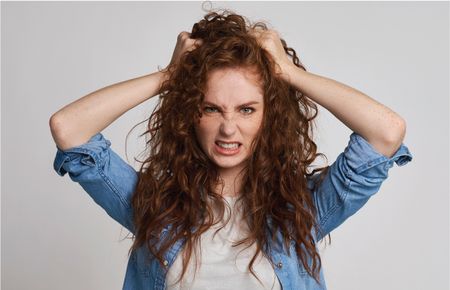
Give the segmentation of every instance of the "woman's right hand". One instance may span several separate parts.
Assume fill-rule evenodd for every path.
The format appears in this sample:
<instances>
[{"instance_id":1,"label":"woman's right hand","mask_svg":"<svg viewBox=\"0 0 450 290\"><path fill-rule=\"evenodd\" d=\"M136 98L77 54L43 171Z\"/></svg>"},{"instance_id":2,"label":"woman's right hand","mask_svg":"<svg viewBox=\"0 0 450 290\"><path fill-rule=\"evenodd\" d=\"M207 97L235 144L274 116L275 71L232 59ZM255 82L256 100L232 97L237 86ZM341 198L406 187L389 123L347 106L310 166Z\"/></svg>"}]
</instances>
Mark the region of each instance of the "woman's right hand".
<instances>
[{"instance_id":1,"label":"woman's right hand","mask_svg":"<svg viewBox=\"0 0 450 290\"><path fill-rule=\"evenodd\" d=\"M171 61L170 62L166 69L170 67L175 66L177 65L179 60L184 53L187 52L191 51L199 46L203 43L201 39L194 39L190 38L191 33L184 31L182 31L178 36L176 45L172 55Z\"/></svg>"}]
</instances>

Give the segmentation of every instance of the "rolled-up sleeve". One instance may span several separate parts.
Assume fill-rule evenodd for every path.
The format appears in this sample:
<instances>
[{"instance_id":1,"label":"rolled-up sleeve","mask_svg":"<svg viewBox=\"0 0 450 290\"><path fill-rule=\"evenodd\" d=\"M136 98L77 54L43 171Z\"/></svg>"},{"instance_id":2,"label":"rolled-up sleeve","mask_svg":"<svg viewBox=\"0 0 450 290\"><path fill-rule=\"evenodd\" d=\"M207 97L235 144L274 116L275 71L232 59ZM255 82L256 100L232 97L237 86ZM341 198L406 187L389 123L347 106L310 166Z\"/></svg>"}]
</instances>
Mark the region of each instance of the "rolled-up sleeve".
<instances>
[{"instance_id":1,"label":"rolled-up sleeve","mask_svg":"<svg viewBox=\"0 0 450 290\"><path fill-rule=\"evenodd\" d=\"M132 209L130 201L136 186L138 173L110 148L111 142L104 137L101 133L96 133L87 143L65 150L61 150L56 145L57 151L53 166L58 175L63 176L68 173L71 179L80 184L83 189L91 196L93 200L105 210L107 214L134 234L133 217Z\"/></svg>"},{"instance_id":2,"label":"rolled-up sleeve","mask_svg":"<svg viewBox=\"0 0 450 290\"><path fill-rule=\"evenodd\" d=\"M308 178L308 186L312 193L314 202L317 209L317 221L322 231L316 238L318 242L320 240L361 208L368 200L373 195L378 192L382 183L388 176L388 171L395 163L399 166L403 166L412 160L412 156L408 148L402 143L393 156L389 158L380 153L366 140L360 135L354 132L350 136L349 143L345 149L329 167L324 176L322 182L315 184L320 174L320 172Z\"/></svg>"}]
</instances>

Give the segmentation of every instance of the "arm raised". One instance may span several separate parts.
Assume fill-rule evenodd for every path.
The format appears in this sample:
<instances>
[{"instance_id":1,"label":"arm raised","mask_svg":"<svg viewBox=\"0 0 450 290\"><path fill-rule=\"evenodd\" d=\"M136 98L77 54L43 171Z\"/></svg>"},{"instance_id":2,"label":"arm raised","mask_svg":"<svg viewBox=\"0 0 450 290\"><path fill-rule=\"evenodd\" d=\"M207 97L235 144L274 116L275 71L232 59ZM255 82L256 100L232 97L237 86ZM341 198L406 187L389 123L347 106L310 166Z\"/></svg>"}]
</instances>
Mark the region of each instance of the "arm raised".
<instances>
[{"instance_id":1,"label":"arm raised","mask_svg":"<svg viewBox=\"0 0 450 290\"><path fill-rule=\"evenodd\" d=\"M163 72L156 72L151 74L114 84L93 92L67 105L52 115L49 122L53 138L57 146L62 150L70 148L86 143L92 136L101 131L109 125L124 113L157 94L164 79L165 75Z\"/></svg>"},{"instance_id":2,"label":"arm raised","mask_svg":"<svg viewBox=\"0 0 450 290\"><path fill-rule=\"evenodd\" d=\"M201 40L190 39L190 33L182 31L178 36L177 41L169 66L163 70L139 77L124 81L99 89L65 106L52 115L49 122L53 138L57 146L62 150L68 149L85 143L93 136L103 130L124 113L159 93L163 82L168 78L168 68L177 65L179 60L184 53L190 51L202 43Z\"/></svg>"}]
</instances>

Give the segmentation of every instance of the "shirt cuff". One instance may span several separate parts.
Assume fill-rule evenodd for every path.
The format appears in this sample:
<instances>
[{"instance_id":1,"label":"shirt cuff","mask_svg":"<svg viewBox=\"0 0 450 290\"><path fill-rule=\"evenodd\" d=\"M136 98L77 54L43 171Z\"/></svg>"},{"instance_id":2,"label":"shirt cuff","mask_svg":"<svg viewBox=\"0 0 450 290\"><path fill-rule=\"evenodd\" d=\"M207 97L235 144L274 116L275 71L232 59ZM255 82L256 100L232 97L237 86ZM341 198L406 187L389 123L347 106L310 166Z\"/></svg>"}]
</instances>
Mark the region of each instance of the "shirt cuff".
<instances>
[{"instance_id":1,"label":"shirt cuff","mask_svg":"<svg viewBox=\"0 0 450 290\"><path fill-rule=\"evenodd\" d=\"M64 164L78 157L80 153L87 154L80 161L87 165L93 166L101 160L100 157L101 152L105 151L111 144L110 140L105 139L103 135L99 132L93 136L85 143L81 145L64 150L62 150L56 145L57 151L53 165L54 170L61 176L64 176L67 172L63 167Z\"/></svg>"},{"instance_id":2,"label":"shirt cuff","mask_svg":"<svg viewBox=\"0 0 450 290\"><path fill-rule=\"evenodd\" d=\"M403 166L412 160L412 155L406 145L402 143L393 156L389 158L379 152L366 140L362 136L355 132L350 135L349 143L344 152L348 164L357 174L377 165L385 162L385 169L391 168L395 162L399 166Z\"/></svg>"}]
</instances>

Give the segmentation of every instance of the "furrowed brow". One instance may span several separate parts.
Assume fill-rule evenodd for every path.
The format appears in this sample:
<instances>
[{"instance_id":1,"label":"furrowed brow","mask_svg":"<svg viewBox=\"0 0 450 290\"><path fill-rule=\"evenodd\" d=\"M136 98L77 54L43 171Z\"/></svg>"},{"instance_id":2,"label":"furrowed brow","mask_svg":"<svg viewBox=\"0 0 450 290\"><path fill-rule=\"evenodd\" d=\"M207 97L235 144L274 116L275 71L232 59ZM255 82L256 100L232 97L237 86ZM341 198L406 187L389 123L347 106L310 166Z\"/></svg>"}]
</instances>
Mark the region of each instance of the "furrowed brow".
<instances>
[{"instance_id":1,"label":"furrowed brow","mask_svg":"<svg viewBox=\"0 0 450 290\"><path fill-rule=\"evenodd\" d=\"M247 106L255 104L259 104L261 102L256 101L253 101L249 102L236 106L236 108L246 107ZM204 105L208 105L216 107L223 109L222 107L216 104L211 102L206 102L205 100Z\"/></svg>"}]
</instances>

